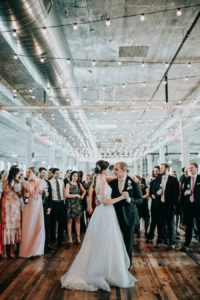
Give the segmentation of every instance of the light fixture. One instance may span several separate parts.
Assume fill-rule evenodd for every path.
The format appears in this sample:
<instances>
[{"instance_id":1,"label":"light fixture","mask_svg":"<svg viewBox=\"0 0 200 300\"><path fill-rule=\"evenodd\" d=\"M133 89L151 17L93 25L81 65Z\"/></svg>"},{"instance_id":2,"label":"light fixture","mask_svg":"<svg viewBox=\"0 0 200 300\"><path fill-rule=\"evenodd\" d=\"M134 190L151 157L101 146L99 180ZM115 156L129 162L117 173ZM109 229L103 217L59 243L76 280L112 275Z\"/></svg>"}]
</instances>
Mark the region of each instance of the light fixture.
<instances>
[{"instance_id":1,"label":"light fixture","mask_svg":"<svg viewBox=\"0 0 200 300\"><path fill-rule=\"evenodd\" d=\"M43 63L44 61L44 56L41 56L40 58L40 62Z\"/></svg>"},{"instance_id":2,"label":"light fixture","mask_svg":"<svg viewBox=\"0 0 200 300\"><path fill-rule=\"evenodd\" d=\"M188 62L187 67L190 68L191 68L191 64L192 63Z\"/></svg>"},{"instance_id":3,"label":"light fixture","mask_svg":"<svg viewBox=\"0 0 200 300\"><path fill-rule=\"evenodd\" d=\"M94 59L92 62L92 66L95 66L96 65L96 61Z\"/></svg>"},{"instance_id":4,"label":"light fixture","mask_svg":"<svg viewBox=\"0 0 200 300\"><path fill-rule=\"evenodd\" d=\"M186 80L184 81L188 81L188 77L186 75L184 79Z\"/></svg>"},{"instance_id":5,"label":"light fixture","mask_svg":"<svg viewBox=\"0 0 200 300\"><path fill-rule=\"evenodd\" d=\"M67 58L67 64L70 64L71 62L70 58Z\"/></svg>"},{"instance_id":6,"label":"light fixture","mask_svg":"<svg viewBox=\"0 0 200 300\"><path fill-rule=\"evenodd\" d=\"M117 62L118 65L122 65L122 62L120 61Z\"/></svg>"},{"instance_id":7,"label":"light fixture","mask_svg":"<svg viewBox=\"0 0 200 300\"><path fill-rule=\"evenodd\" d=\"M143 61L141 65L143 67L145 67L145 63Z\"/></svg>"},{"instance_id":8,"label":"light fixture","mask_svg":"<svg viewBox=\"0 0 200 300\"><path fill-rule=\"evenodd\" d=\"M78 24L76 23L73 24L73 29L76 30L78 29Z\"/></svg>"},{"instance_id":9,"label":"light fixture","mask_svg":"<svg viewBox=\"0 0 200 300\"><path fill-rule=\"evenodd\" d=\"M15 54L14 57L15 60L19 59L18 58L17 54Z\"/></svg>"},{"instance_id":10,"label":"light fixture","mask_svg":"<svg viewBox=\"0 0 200 300\"><path fill-rule=\"evenodd\" d=\"M17 30L15 29L13 29L13 37L16 37L17 35Z\"/></svg>"},{"instance_id":11,"label":"light fixture","mask_svg":"<svg viewBox=\"0 0 200 300\"><path fill-rule=\"evenodd\" d=\"M35 99L35 95L34 96L33 94L32 99Z\"/></svg>"},{"instance_id":12,"label":"light fixture","mask_svg":"<svg viewBox=\"0 0 200 300\"><path fill-rule=\"evenodd\" d=\"M31 89L30 87L29 92L32 93L33 91L32 87Z\"/></svg>"},{"instance_id":13,"label":"light fixture","mask_svg":"<svg viewBox=\"0 0 200 300\"><path fill-rule=\"evenodd\" d=\"M104 86L101 88L104 90L107 88Z\"/></svg>"},{"instance_id":14,"label":"light fixture","mask_svg":"<svg viewBox=\"0 0 200 300\"><path fill-rule=\"evenodd\" d=\"M110 26L111 22L109 18L107 18L105 24L107 25L105 26Z\"/></svg>"},{"instance_id":15,"label":"light fixture","mask_svg":"<svg viewBox=\"0 0 200 300\"><path fill-rule=\"evenodd\" d=\"M146 15L142 14L140 16L140 21L144 21L145 20L145 16Z\"/></svg>"},{"instance_id":16,"label":"light fixture","mask_svg":"<svg viewBox=\"0 0 200 300\"><path fill-rule=\"evenodd\" d=\"M182 14L182 12L180 8L179 7L176 11L176 15L179 16L183 15Z\"/></svg>"},{"instance_id":17,"label":"light fixture","mask_svg":"<svg viewBox=\"0 0 200 300\"><path fill-rule=\"evenodd\" d=\"M167 61L165 64L166 69L169 65L169 63Z\"/></svg>"},{"instance_id":18,"label":"light fixture","mask_svg":"<svg viewBox=\"0 0 200 300\"><path fill-rule=\"evenodd\" d=\"M87 90L87 88L85 86L84 89L83 89L85 93Z\"/></svg>"},{"instance_id":19,"label":"light fixture","mask_svg":"<svg viewBox=\"0 0 200 300\"><path fill-rule=\"evenodd\" d=\"M124 84L123 83L122 88L125 88L127 86Z\"/></svg>"}]
</instances>

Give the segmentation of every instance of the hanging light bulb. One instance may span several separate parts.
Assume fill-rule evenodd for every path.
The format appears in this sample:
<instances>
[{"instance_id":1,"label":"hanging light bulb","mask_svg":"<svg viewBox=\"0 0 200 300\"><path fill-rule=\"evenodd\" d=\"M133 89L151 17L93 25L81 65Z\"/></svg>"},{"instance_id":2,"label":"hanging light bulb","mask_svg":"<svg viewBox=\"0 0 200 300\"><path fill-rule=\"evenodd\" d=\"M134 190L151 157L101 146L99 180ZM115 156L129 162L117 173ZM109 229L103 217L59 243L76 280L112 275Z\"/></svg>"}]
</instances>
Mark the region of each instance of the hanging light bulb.
<instances>
[{"instance_id":1,"label":"hanging light bulb","mask_svg":"<svg viewBox=\"0 0 200 300\"><path fill-rule=\"evenodd\" d=\"M166 69L169 65L169 63L167 61L165 64Z\"/></svg>"},{"instance_id":2,"label":"hanging light bulb","mask_svg":"<svg viewBox=\"0 0 200 300\"><path fill-rule=\"evenodd\" d=\"M85 93L87 90L87 88L85 86L84 89L83 89Z\"/></svg>"},{"instance_id":3,"label":"hanging light bulb","mask_svg":"<svg viewBox=\"0 0 200 300\"><path fill-rule=\"evenodd\" d=\"M92 66L95 66L96 65L96 61L94 59L92 62Z\"/></svg>"},{"instance_id":4,"label":"hanging light bulb","mask_svg":"<svg viewBox=\"0 0 200 300\"><path fill-rule=\"evenodd\" d=\"M179 7L176 11L176 15L179 16L183 15L182 14L182 12L180 8Z\"/></svg>"},{"instance_id":5,"label":"hanging light bulb","mask_svg":"<svg viewBox=\"0 0 200 300\"><path fill-rule=\"evenodd\" d=\"M120 61L117 62L118 65L122 65L122 62Z\"/></svg>"},{"instance_id":6,"label":"hanging light bulb","mask_svg":"<svg viewBox=\"0 0 200 300\"><path fill-rule=\"evenodd\" d=\"M140 16L140 21L144 21L145 20L145 16L146 15L142 14Z\"/></svg>"},{"instance_id":7,"label":"hanging light bulb","mask_svg":"<svg viewBox=\"0 0 200 300\"><path fill-rule=\"evenodd\" d=\"M145 63L143 61L141 65L143 67L145 67Z\"/></svg>"},{"instance_id":8,"label":"hanging light bulb","mask_svg":"<svg viewBox=\"0 0 200 300\"><path fill-rule=\"evenodd\" d=\"M15 54L14 57L15 60L19 59L18 58L17 54Z\"/></svg>"},{"instance_id":9,"label":"hanging light bulb","mask_svg":"<svg viewBox=\"0 0 200 300\"><path fill-rule=\"evenodd\" d=\"M30 87L29 92L32 93L33 91L32 87L31 89Z\"/></svg>"},{"instance_id":10,"label":"hanging light bulb","mask_svg":"<svg viewBox=\"0 0 200 300\"><path fill-rule=\"evenodd\" d=\"M127 86L124 84L123 83L122 88L125 88Z\"/></svg>"},{"instance_id":11,"label":"hanging light bulb","mask_svg":"<svg viewBox=\"0 0 200 300\"><path fill-rule=\"evenodd\" d=\"M67 58L67 64L70 64L71 62L70 58Z\"/></svg>"},{"instance_id":12,"label":"hanging light bulb","mask_svg":"<svg viewBox=\"0 0 200 300\"><path fill-rule=\"evenodd\" d=\"M13 29L13 37L16 37L17 35L17 30L15 29Z\"/></svg>"},{"instance_id":13,"label":"hanging light bulb","mask_svg":"<svg viewBox=\"0 0 200 300\"><path fill-rule=\"evenodd\" d=\"M104 90L107 88L104 86L101 88Z\"/></svg>"},{"instance_id":14,"label":"hanging light bulb","mask_svg":"<svg viewBox=\"0 0 200 300\"><path fill-rule=\"evenodd\" d=\"M191 68L191 64L192 63L188 62L187 67L190 68Z\"/></svg>"},{"instance_id":15,"label":"hanging light bulb","mask_svg":"<svg viewBox=\"0 0 200 300\"><path fill-rule=\"evenodd\" d=\"M184 79L186 80L184 81L188 81L188 77L186 75Z\"/></svg>"},{"instance_id":16,"label":"hanging light bulb","mask_svg":"<svg viewBox=\"0 0 200 300\"><path fill-rule=\"evenodd\" d=\"M46 27L45 26L42 28L45 33L46 31Z\"/></svg>"},{"instance_id":17,"label":"hanging light bulb","mask_svg":"<svg viewBox=\"0 0 200 300\"><path fill-rule=\"evenodd\" d=\"M105 24L107 25L105 26L110 26L111 22L109 18L107 18Z\"/></svg>"},{"instance_id":18,"label":"hanging light bulb","mask_svg":"<svg viewBox=\"0 0 200 300\"><path fill-rule=\"evenodd\" d=\"M41 56L40 61L42 63L44 63L44 56Z\"/></svg>"},{"instance_id":19,"label":"hanging light bulb","mask_svg":"<svg viewBox=\"0 0 200 300\"><path fill-rule=\"evenodd\" d=\"M78 29L78 24L76 23L73 24L73 29L76 30Z\"/></svg>"}]
</instances>

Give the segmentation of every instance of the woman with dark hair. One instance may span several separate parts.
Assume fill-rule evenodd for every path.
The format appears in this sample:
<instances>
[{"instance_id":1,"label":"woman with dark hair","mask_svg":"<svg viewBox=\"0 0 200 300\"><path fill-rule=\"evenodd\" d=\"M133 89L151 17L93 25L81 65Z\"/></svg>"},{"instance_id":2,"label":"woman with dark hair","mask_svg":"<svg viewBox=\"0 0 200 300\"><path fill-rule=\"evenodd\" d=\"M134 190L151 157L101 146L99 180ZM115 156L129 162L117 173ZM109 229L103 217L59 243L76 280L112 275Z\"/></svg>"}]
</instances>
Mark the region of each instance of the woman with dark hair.
<instances>
[{"instance_id":1,"label":"woman with dark hair","mask_svg":"<svg viewBox=\"0 0 200 300\"><path fill-rule=\"evenodd\" d=\"M3 178L2 183L2 206L1 210L2 220L2 238L3 250L2 257L7 258L6 246L9 245L10 257L15 257L14 248L15 244L20 242L21 238L21 223L20 225L21 219L20 199L21 193L21 185L18 181L20 174L20 169L12 166L8 174L7 178Z\"/></svg>"},{"instance_id":2,"label":"woman with dark hair","mask_svg":"<svg viewBox=\"0 0 200 300\"><path fill-rule=\"evenodd\" d=\"M110 292L110 286L117 286L123 288L128 288L133 286L136 280L128 270L130 264L130 260L127 253L113 204L125 200L127 196L127 192L123 192L121 196L117 198L111 199L111 190L106 181L106 170L110 164L105 161L101 160L96 163L95 173L97 174L95 187L96 193L96 197L100 203L96 208L89 223L83 242L82 246L79 252L69 270L61 278L62 287L73 290L95 291L101 289Z\"/></svg>"},{"instance_id":3,"label":"woman with dark hair","mask_svg":"<svg viewBox=\"0 0 200 300\"><path fill-rule=\"evenodd\" d=\"M20 251L19 256L22 257L27 258L35 256L44 255L45 237L44 217L43 208L43 203L42 201L43 195L47 193L47 187L45 182L39 178L36 177L35 170L32 166L27 171L26 175L27 179L24 183L23 188L24 203L22 222L22 239L20 247Z\"/></svg>"},{"instance_id":4,"label":"woman with dark hair","mask_svg":"<svg viewBox=\"0 0 200 300\"><path fill-rule=\"evenodd\" d=\"M72 233L72 223L74 219L75 221L75 227L77 239L77 244L81 244L80 235L80 219L82 215L83 209L82 202L86 194L86 191L81 183L79 182L78 178L78 172L74 171L70 174L70 182L66 184L66 197L67 201L66 202L67 216L68 242L68 246L70 246L73 244Z\"/></svg>"}]
</instances>

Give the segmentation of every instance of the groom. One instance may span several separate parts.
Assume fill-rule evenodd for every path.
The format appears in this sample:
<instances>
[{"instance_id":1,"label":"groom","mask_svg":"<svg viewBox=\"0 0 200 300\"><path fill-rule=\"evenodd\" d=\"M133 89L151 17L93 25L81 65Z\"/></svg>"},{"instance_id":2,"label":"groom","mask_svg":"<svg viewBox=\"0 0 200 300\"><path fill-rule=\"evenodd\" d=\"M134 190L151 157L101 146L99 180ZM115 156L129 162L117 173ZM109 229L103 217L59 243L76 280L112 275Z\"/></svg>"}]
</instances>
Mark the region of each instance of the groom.
<instances>
[{"instance_id":1,"label":"groom","mask_svg":"<svg viewBox=\"0 0 200 300\"><path fill-rule=\"evenodd\" d=\"M143 198L142 192L140 186L129 176L127 176L127 164L124 162L119 162L114 165L114 173L117 178L110 182L109 183L112 190L111 198L115 198L119 197L122 193L126 192L127 200L121 201L114 204L114 206L117 216L119 224L123 237L127 252L130 258L130 264L132 264L132 252L134 240L134 233L135 225L139 223L138 211L136 205L142 204Z\"/></svg>"}]
</instances>

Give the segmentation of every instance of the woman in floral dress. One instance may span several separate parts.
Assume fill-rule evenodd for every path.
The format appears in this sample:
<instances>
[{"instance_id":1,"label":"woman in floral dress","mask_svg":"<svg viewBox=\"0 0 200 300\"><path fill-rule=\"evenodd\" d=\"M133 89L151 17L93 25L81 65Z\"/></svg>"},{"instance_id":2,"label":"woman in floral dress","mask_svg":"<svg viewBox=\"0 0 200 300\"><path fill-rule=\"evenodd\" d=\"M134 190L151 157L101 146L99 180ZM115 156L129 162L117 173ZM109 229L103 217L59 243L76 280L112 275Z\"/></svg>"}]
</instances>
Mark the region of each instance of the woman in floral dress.
<instances>
[{"instance_id":1,"label":"woman in floral dress","mask_svg":"<svg viewBox=\"0 0 200 300\"><path fill-rule=\"evenodd\" d=\"M68 235L69 241L68 239L68 244L70 247L73 243L72 236L72 223L74 219L75 221L75 227L77 238L77 243L81 245L80 234L80 218L82 214L83 209L82 205L82 201L85 197L86 191L81 183L79 183L78 178L78 172L75 171L71 173L70 178L70 183L67 183L66 188L66 196L67 200L66 202L67 214L68 219L67 221Z\"/></svg>"},{"instance_id":2,"label":"woman in floral dress","mask_svg":"<svg viewBox=\"0 0 200 300\"><path fill-rule=\"evenodd\" d=\"M21 214L20 203L21 189L21 185L18 181L20 174L20 169L16 167L11 167L7 178L4 178L2 182L2 193L3 191L2 200L2 206L1 210L2 220L2 236L3 252L2 257L7 258L6 246L9 245L10 257L15 257L14 248L15 244L20 242L21 238Z\"/></svg>"}]
</instances>

